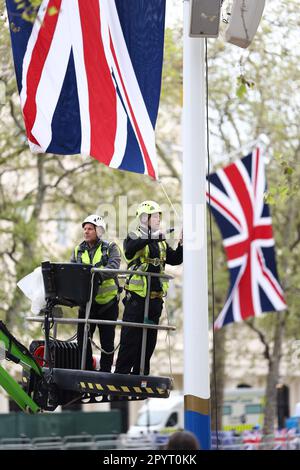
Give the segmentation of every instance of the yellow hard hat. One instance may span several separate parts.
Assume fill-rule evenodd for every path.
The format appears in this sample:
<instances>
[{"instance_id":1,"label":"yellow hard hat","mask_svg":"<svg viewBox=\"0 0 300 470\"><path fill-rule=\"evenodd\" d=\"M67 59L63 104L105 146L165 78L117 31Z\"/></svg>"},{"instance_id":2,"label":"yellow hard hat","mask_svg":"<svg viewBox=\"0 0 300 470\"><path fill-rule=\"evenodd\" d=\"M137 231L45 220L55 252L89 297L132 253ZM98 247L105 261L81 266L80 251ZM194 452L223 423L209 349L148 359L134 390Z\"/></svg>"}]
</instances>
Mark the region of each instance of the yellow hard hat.
<instances>
[{"instance_id":1,"label":"yellow hard hat","mask_svg":"<svg viewBox=\"0 0 300 470\"><path fill-rule=\"evenodd\" d=\"M148 201L143 201L138 207L136 213L136 217L139 218L142 214L146 214L150 215L156 213L160 213L162 212L161 208L158 203L154 202L156 201L146 200Z\"/></svg>"}]
</instances>

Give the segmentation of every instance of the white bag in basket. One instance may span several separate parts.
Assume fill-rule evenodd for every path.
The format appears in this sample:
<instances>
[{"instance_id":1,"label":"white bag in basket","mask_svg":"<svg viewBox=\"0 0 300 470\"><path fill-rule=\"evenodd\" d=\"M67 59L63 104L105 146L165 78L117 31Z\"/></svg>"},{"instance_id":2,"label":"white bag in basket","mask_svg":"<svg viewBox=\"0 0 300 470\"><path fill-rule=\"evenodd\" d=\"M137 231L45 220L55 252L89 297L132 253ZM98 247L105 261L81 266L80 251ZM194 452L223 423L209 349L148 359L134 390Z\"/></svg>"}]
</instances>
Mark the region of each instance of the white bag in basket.
<instances>
[{"instance_id":1,"label":"white bag in basket","mask_svg":"<svg viewBox=\"0 0 300 470\"><path fill-rule=\"evenodd\" d=\"M37 267L35 270L20 280L17 285L22 291L31 301L31 312L35 314L39 314L40 310L46 306L44 285L41 267Z\"/></svg>"}]
</instances>

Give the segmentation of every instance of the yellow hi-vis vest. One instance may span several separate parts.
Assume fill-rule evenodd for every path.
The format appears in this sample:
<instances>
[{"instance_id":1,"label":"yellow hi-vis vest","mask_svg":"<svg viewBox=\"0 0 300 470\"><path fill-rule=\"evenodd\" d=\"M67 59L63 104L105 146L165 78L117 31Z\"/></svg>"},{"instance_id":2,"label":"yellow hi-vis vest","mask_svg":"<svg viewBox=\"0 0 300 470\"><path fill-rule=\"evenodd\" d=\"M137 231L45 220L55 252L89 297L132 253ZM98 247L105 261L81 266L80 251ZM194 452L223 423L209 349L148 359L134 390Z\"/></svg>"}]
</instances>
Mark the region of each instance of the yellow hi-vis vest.
<instances>
[{"instance_id":1,"label":"yellow hi-vis vest","mask_svg":"<svg viewBox=\"0 0 300 470\"><path fill-rule=\"evenodd\" d=\"M128 269L132 270L133 274L129 275L126 279L125 289L138 295L142 297L146 297L147 291L147 277L134 274L135 270L147 271L150 263L155 266L160 266L160 273L164 273L165 269L167 245L165 241L158 241L159 249L159 258L150 258L149 256L150 252L148 244L142 249L137 252L134 257L130 259L126 258L128 265ZM160 278L163 295L167 295L168 285L168 280ZM134 233L139 236L138 232Z\"/></svg>"},{"instance_id":2,"label":"yellow hi-vis vest","mask_svg":"<svg viewBox=\"0 0 300 470\"><path fill-rule=\"evenodd\" d=\"M106 304L112 300L117 296L118 292L118 286L113 278L109 279L105 279L99 286L97 294L94 299L97 303L102 305ZM92 261L92 265L94 266L101 262L103 257L102 248L103 243L97 248ZM90 264L90 260L89 255L86 249L81 255L81 262L85 264ZM75 249L75 258L77 259L78 255L79 245ZM104 265L101 266L105 267Z\"/></svg>"}]
</instances>

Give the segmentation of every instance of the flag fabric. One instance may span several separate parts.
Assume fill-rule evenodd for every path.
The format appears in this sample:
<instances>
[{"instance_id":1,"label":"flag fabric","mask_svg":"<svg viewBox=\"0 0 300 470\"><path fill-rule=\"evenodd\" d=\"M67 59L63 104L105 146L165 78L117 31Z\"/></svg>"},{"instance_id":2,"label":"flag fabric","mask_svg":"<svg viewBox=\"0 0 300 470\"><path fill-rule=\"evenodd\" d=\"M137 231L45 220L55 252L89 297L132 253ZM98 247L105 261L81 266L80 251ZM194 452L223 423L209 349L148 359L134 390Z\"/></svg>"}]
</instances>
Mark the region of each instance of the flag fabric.
<instances>
[{"instance_id":1,"label":"flag fabric","mask_svg":"<svg viewBox=\"0 0 300 470\"><path fill-rule=\"evenodd\" d=\"M276 265L273 232L269 208L264 199L264 195L266 188L264 162L259 149L255 149L251 154L209 175L210 187L210 207L221 232L230 275L230 286L226 302L215 323L215 328L218 329L229 323L242 321L250 317L260 316L264 312L286 310L286 305L278 278ZM208 203L209 197L207 192Z\"/></svg>"},{"instance_id":2,"label":"flag fabric","mask_svg":"<svg viewBox=\"0 0 300 470\"><path fill-rule=\"evenodd\" d=\"M16 0L6 0L17 81L29 145L32 151L60 154L86 154L111 167L149 175L157 179L157 164L154 131L158 110L161 82L164 36L165 0L43 0L34 23L23 20Z\"/></svg>"}]
</instances>

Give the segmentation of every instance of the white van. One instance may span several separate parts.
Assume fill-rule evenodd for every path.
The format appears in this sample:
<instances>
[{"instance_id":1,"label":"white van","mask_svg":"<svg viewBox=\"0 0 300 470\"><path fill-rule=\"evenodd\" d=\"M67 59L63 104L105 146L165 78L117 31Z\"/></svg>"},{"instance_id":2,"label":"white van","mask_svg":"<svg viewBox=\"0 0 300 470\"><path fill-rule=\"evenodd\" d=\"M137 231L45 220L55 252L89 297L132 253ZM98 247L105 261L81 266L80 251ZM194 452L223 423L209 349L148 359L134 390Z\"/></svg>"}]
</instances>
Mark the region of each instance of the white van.
<instances>
[{"instance_id":1,"label":"white van","mask_svg":"<svg viewBox=\"0 0 300 470\"><path fill-rule=\"evenodd\" d=\"M167 399L154 398L148 399L139 411L136 423L128 429L128 436L136 437L153 433L167 433L175 431L179 429L184 429L184 396L182 392L177 391L173 391ZM247 430L251 430L255 427L261 428L263 424L264 414L264 400L265 390L261 388L237 388L233 389L224 389L223 416L223 430L233 430L240 432Z\"/></svg>"},{"instance_id":2,"label":"white van","mask_svg":"<svg viewBox=\"0 0 300 470\"><path fill-rule=\"evenodd\" d=\"M151 433L170 432L185 428L184 427L184 405L183 394L177 392L171 392L170 397L166 399L156 398L148 399L139 411L136 423L132 426L130 428L128 432L128 436L133 437L137 437Z\"/></svg>"}]
</instances>

